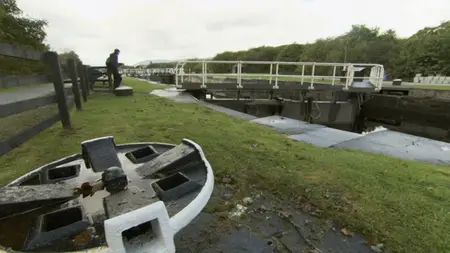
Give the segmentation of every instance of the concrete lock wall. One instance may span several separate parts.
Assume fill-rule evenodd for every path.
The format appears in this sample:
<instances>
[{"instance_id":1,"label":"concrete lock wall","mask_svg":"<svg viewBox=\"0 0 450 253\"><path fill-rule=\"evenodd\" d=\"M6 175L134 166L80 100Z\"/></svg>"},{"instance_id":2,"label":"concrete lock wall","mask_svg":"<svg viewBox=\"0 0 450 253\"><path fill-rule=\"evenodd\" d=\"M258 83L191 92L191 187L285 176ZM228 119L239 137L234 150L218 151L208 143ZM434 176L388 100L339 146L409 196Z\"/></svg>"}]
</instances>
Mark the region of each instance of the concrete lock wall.
<instances>
[{"instance_id":1,"label":"concrete lock wall","mask_svg":"<svg viewBox=\"0 0 450 253\"><path fill-rule=\"evenodd\" d=\"M210 103L232 109L241 112L247 113L257 117L265 117L274 115L281 110L280 114L284 117L301 120L305 120L304 106L302 106L300 102L282 102L277 105L261 104L255 104L248 100L244 100L225 99L221 100L213 100L207 101ZM340 102L334 103L327 101L314 101L312 109L312 123L328 125L344 126L344 127L353 125L357 111L357 108L349 102Z\"/></svg>"},{"instance_id":2,"label":"concrete lock wall","mask_svg":"<svg viewBox=\"0 0 450 253\"><path fill-rule=\"evenodd\" d=\"M332 124L339 125L352 125L355 120L356 111L356 107L352 104L348 102L341 102L333 103L329 101L314 101L312 108L312 123L328 125ZM286 102L282 111L281 115L285 117L303 120L304 118L304 112L302 107L299 102Z\"/></svg>"},{"instance_id":3,"label":"concrete lock wall","mask_svg":"<svg viewBox=\"0 0 450 253\"><path fill-rule=\"evenodd\" d=\"M424 89L413 89L409 91L409 96L416 97L432 98L437 99L446 100L450 100L450 90L442 90Z\"/></svg>"}]
</instances>

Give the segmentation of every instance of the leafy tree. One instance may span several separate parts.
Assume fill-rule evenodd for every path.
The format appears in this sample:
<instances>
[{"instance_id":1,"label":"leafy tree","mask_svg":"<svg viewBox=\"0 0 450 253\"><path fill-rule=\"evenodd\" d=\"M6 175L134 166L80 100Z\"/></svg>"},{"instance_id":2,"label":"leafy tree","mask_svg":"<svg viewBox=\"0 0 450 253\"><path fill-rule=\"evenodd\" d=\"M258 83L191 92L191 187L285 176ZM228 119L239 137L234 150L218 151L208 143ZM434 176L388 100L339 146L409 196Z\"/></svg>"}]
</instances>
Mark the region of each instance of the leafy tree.
<instances>
[{"instance_id":1,"label":"leafy tree","mask_svg":"<svg viewBox=\"0 0 450 253\"><path fill-rule=\"evenodd\" d=\"M353 25L350 31L340 36L320 39L310 44L289 44L276 47L258 47L243 51L232 52L228 51L216 55L212 60L243 60L262 61L271 60L295 62L299 61L308 62L339 62L372 63L382 64L385 68L385 72L392 78L402 78L411 79L417 72L426 75L450 75L450 20L437 27L425 28L409 38L398 38L394 30L381 32L379 28L370 28L364 25ZM245 70L254 73L267 73L268 66L260 65L255 65L250 68L245 66ZM279 72L283 74L292 73L301 73L301 67L287 66L281 66ZM231 72L232 67L225 64L218 64L213 67L215 72ZM316 74L332 75L332 70L328 68L316 68ZM306 74L310 73L311 68L306 68Z\"/></svg>"},{"instance_id":2,"label":"leafy tree","mask_svg":"<svg viewBox=\"0 0 450 253\"><path fill-rule=\"evenodd\" d=\"M426 75L450 75L450 20L436 27L425 28L408 38L399 38L393 30L382 31L378 28L370 28L364 25L353 25L348 32L337 37L323 38L309 44L289 44L276 47L263 46L235 52L227 51L217 54L211 60L236 61L240 60L245 61L324 62L339 62L372 63L382 64L390 78L412 79L417 72ZM243 67L243 73L268 73L270 65L260 65L250 64ZM217 73L232 73L234 64L211 64L208 69ZM280 66L279 74L301 73L303 67L289 66ZM332 69L316 67L315 75L332 75ZM201 64L191 64L185 65L185 70L190 69L196 72L201 72ZM175 63L157 64L157 66L174 67ZM305 74L311 74L311 68L306 68Z\"/></svg>"},{"instance_id":3,"label":"leafy tree","mask_svg":"<svg viewBox=\"0 0 450 253\"><path fill-rule=\"evenodd\" d=\"M74 59L76 63L80 61L80 58L76 52L72 50L61 53L59 55L60 60L63 60ZM68 65L64 64L65 65L61 65L61 68L62 72L68 74L69 72L69 70Z\"/></svg>"},{"instance_id":4,"label":"leafy tree","mask_svg":"<svg viewBox=\"0 0 450 253\"><path fill-rule=\"evenodd\" d=\"M22 11L18 7L15 0L4 0L2 5L0 5L0 27L3 27L0 31L0 41L13 44L23 45L27 45L40 50L48 49L48 46L43 43L46 37L46 33L44 29L47 24L47 21L43 20L28 18L22 16Z\"/></svg>"},{"instance_id":5,"label":"leafy tree","mask_svg":"<svg viewBox=\"0 0 450 253\"><path fill-rule=\"evenodd\" d=\"M436 27L424 28L406 40L402 41L402 49L397 61L398 66L397 71L397 76L406 76L411 77L418 73L425 75L450 75L450 21L447 21Z\"/></svg>"},{"instance_id":6,"label":"leafy tree","mask_svg":"<svg viewBox=\"0 0 450 253\"><path fill-rule=\"evenodd\" d=\"M44 42L46 35L46 33L44 29L47 24L46 20L41 20L23 17L22 12L18 7L15 0L4 0L0 5L0 42L18 45L27 46L36 50L44 50L49 48ZM0 56L0 72L8 74L29 74L38 72L39 73L45 71L45 67L43 63L20 59L16 59L9 57Z\"/></svg>"},{"instance_id":7,"label":"leafy tree","mask_svg":"<svg viewBox=\"0 0 450 253\"><path fill-rule=\"evenodd\" d=\"M70 51L59 54L60 58L67 59L74 59L79 61L80 59L80 58L76 52L72 50Z\"/></svg>"}]
</instances>

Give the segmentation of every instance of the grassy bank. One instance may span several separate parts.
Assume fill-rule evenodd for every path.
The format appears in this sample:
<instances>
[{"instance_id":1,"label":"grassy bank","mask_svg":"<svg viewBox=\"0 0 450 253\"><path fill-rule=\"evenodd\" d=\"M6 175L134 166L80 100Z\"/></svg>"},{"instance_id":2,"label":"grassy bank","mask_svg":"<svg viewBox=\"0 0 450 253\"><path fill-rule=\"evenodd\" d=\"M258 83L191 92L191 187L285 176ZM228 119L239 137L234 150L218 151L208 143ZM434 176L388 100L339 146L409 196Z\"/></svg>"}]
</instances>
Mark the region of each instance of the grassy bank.
<instances>
[{"instance_id":1,"label":"grassy bank","mask_svg":"<svg viewBox=\"0 0 450 253\"><path fill-rule=\"evenodd\" d=\"M446 90L450 90L450 86L436 85L421 85L407 86L406 84L407 87L423 89L429 89Z\"/></svg>"},{"instance_id":2,"label":"grassy bank","mask_svg":"<svg viewBox=\"0 0 450 253\"><path fill-rule=\"evenodd\" d=\"M167 87L167 85L154 83L146 81L138 81L135 79L125 77L123 83L121 84L125 86L129 86L133 87L134 91L137 92L150 92L155 89L161 89Z\"/></svg>"},{"instance_id":3,"label":"grassy bank","mask_svg":"<svg viewBox=\"0 0 450 253\"><path fill-rule=\"evenodd\" d=\"M46 83L42 84L36 84L24 85L16 87L2 88L0 88L0 92L12 92L21 90L26 89L37 87L49 85L51 85L51 83Z\"/></svg>"},{"instance_id":4,"label":"grassy bank","mask_svg":"<svg viewBox=\"0 0 450 253\"><path fill-rule=\"evenodd\" d=\"M46 106L30 110L17 114L2 118L0 118L0 140L5 140L9 137L13 136L26 129L33 126L50 117L58 113L58 109L57 104L52 104Z\"/></svg>"},{"instance_id":5,"label":"grassy bank","mask_svg":"<svg viewBox=\"0 0 450 253\"><path fill-rule=\"evenodd\" d=\"M255 188L269 191L297 202L300 196L321 208L327 216L338 220L348 228L376 237L397 252L450 252L450 240L447 229L450 225L450 167L412 162L370 153L346 150L321 148L291 140L269 128L231 117L196 104L179 104L163 98L136 94L132 97L117 97L107 94L92 95L81 112L72 111L73 131L62 131L60 124L56 124L14 151L0 158L0 183L4 184L35 167L67 155L80 151L80 142L95 137L113 135L117 143L148 141L179 143L182 138L189 138L202 146L215 171L216 178L228 175L236 175L236 189L245 193ZM157 86L127 78L126 85L150 91Z\"/></svg>"}]
</instances>

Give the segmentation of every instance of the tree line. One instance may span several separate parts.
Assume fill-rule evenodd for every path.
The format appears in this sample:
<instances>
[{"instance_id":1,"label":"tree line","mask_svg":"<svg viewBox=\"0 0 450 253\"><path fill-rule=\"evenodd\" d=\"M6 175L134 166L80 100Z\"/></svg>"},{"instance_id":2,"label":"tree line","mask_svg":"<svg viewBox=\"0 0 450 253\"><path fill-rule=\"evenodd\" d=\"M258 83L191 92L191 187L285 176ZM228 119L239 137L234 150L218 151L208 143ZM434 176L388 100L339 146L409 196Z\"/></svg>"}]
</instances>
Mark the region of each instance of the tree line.
<instances>
[{"instance_id":1,"label":"tree line","mask_svg":"<svg viewBox=\"0 0 450 253\"><path fill-rule=\"evenodd\" d=\"M50 46L44 42L47 35L45 29L47 25L47 21L24 16L22 10L17 5L16 0L4 0L0 5L0 42L15 45L22 46L39 51L49 50ZM44 73L48 73L49 69L45 63L22 59L0 56L0 74L11 75L20 75ZM64 53L60 54L60 58L74 58L79 59L79 56L73 51L69 51Z\"/></svg>"},{"instance_id":2,"label":"tree line","mask_svg":"<svg viewBox=\"0 0 450 253\"><path fill-rule=\"evenodd\" d=\"M227 51L215 55L212 60L268 61L341 62L372 63L382 64L390 79L396 78L411 79L418 73L425 75L441 75L450 76L450 21L446 21L435 27L427 27L408 38L399 38L393 30L382 31L378 28L370 28L364 25L353 25L349 31L341 36L319 39L313 43L305 44L299 44L295 43L278 46L263 46L235 52ZM4 0L0 7L0 42L27 46L39 50L47 50L51 47L44 43L46 36L45 28L48 23L44 20L35 19L24 16L14 0ZM42 63L0 56L0 73L13 74L21 74L42 73L46 72L46 66ZM269 65L250 65L244 67L244 73L269 73ZM233 66L228 64L209 65L209 71L220 73L227 73L232 72ZM301 68L294 66L284 66L279 69L281 74L294 73L301 73ZM185 70L195 72L201 72L201 64L190 63L185 65ZM174 67L175 63L153 63L147 66L154 68L167 68ZM62 53L60 57L71 58L79 58L75 51ZM329 70L319 70L316 74L331 74Z\"/></svg>"},{"instance_id":3,"label":"tree line","mask_svg":"<svg viewBox=\"0 0 450 253\"><path fill-rule=\"evenodd\" d=\"M0 42L16 45L22 45L39 51L48 49L48 45L44 43L46 37L46 33L44 29L47 24L46 20L41 20L24 17L21 10L18 7L15 0L4 0L2 4L0 4ZM45 72L46 68L45 63L37 62L21 59L16 59L9 57L0 56L0 73L12 75L13 74L23 74L40 73Z\"/></svg>"},{"instance_id":4,"label":"tree line","mask_svg":"<svg viewBox=\"0 0 450 253\"><path fill-rule=\"evenodd\" d=\"M272 61L305 62L337 62L370 63L382 64L389 79L400 78L410 80L418 73L425 75L441 75L450 76L450 20L435 27L427 27L408 38L399 38L394 30L382 31L378 28L370 28L364 25L353 25L350 31L340 36L320 39L313 43L301 44L296 43L278 46L263 46L235 52L228 51L217 54L212 60ZM269 73L269 65L250 65L243 68L246 73ZM209 71L220 73L231 72L233 66L226 64L214 64L209 67ZM280 73L301 73L301 67L291 66L284 66L280 68ZM185 66L185 70L196 72L201 72L201 64L189 64ZM158 64L150 64L149 67L174 67L174 63L160 63ZM321 74L331 74L329 70L323 70Z\"/></svg>"}]
</instances>

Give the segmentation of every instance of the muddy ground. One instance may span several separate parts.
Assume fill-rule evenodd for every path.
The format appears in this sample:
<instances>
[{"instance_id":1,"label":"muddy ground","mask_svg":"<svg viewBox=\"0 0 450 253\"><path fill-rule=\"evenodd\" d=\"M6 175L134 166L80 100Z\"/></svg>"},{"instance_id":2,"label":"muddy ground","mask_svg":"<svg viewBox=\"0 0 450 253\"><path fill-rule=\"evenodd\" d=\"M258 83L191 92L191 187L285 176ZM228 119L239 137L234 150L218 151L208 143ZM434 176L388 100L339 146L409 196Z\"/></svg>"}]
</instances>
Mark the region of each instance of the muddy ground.
<instances>
[{"instance_id":1,"label":"muddy ground","mask_svg":"<svg viewBox=\"0 0 450 253\"><path fill-rule=\"evenodd\" d=\"M215 252L234 253L269 253L273 252L318 253L352 253L389 252L383 245L374 241L370 242L360 235L354 233L345 228L340 227L332 221L322 218L322 211L307 205L293 205L286 201L281 201L269 193L256 191L243 198L235 198L232 185L221 184L216 187L208 207L187 227L176 236L176 242L177 252L184 253L211 253Z\"/></svg>"}]
</instances>

